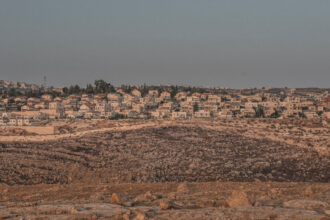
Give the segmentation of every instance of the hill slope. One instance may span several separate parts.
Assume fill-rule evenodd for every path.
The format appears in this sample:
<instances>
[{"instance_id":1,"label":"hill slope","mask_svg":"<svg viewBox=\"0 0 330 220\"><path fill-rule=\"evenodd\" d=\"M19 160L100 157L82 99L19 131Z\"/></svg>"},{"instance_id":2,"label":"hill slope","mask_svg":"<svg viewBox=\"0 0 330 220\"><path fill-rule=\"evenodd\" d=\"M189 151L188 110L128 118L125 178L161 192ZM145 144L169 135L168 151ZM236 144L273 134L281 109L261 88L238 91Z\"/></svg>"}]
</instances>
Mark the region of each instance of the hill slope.
<instances>
[{"instance_id":1,"label":"hill slope","mask_svg":"<svg viewBox=\"0 0 330 220\"><path fill-rule=\"evenodd\" d=\"M70 138L54 141L38 143L0 143L0 182L12 185L16 184L65 183L75 183L144 182L176 182L189 181L194 182L217 181L287 181L298 182L305 181L328 182L330 178L330 157L320 155L312 149L305 149L284 143L263 139L248 138L236 133L225 131L217 131L196 126L172 125L174 126L146 128L126 131L110 131L92 134L79 138Z\"/></svg>"}]
</instances>

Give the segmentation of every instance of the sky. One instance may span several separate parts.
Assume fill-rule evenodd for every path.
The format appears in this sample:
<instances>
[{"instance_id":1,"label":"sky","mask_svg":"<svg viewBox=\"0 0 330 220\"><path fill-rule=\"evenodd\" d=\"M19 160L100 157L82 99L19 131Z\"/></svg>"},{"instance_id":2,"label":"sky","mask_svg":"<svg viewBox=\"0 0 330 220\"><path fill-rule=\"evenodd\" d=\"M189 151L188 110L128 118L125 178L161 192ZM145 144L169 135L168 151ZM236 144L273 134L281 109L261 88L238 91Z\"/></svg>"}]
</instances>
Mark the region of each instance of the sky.
<instances>
[{"instance_id":1,"label":"sky","mask_svg":"<svg viewBox=\"0 0 330 220\"><path fill-rule=\"evenodd\" d=\"M245 88L269 86L278 87L318 87L329 88L330 82L330 0L324 0L187 0L43 0L0 0L0 80L22 81L30 83L41 83L46 75L48 84L58 87L74 84L85 85L97 79L103 79L115 85L128 84L170 84L200 86L215 86L237 88Z\"/></svg>"}]
</instances>

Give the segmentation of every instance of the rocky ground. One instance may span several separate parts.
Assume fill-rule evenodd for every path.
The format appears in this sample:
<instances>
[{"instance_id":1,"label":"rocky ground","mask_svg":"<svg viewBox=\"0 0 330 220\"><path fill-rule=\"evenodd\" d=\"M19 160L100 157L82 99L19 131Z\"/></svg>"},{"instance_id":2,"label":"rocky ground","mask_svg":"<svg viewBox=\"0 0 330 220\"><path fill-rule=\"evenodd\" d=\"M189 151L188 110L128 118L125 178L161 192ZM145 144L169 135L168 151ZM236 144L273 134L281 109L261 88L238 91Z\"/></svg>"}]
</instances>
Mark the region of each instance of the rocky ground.
<instances>
[{"instance_id":1,"label":"rocky ground","mask_svg":"<svg viewBox=\"0 0 330 220\"><path fill-rule=\"evenodd\" d=\"M247 183L229 182L225 183L212 182L208 183L133 183L86 185L82 184L66 185L57 184L53 185L11 186L1 186L0 209L0 219L134 219L138 220L149 219L267 219L325 220L330 218L330 185L326 183L263 183L259 182Z\"/></svg>"},{"instance_id":2,"label":"rocky ground","mask_svg":"<svg viewBox=\"0 0 330 220\"><path fill-rule=\"evenodd\" d=\"M122 182L173 182L238 181L291 181L298 182L303 181L328 182L330 177L330 158L325 155L320 155L312 148L308 149L264 138L260 139L247 137L224 130L219 131L193 126L174 125L162 127L137 129L128 131L115 131L93 134L78 138L70 138L54 141L35 143L0 143L0 181L9 185L20 184L38 184L45 183L49 184L60 183L64 184L78 182L88 183L93 182L103 183Z\"/></svg>"},{"instance_id":3,"label":"rocky ground","mask_svg":"<svg viewBox=\"0 0 330 220\"><path fill-rule=\"evenodd\" d=\"M279 121L246 120L244 121L172 121L164 122L150 121L144 124L140 121L115 123L108 127L108 122L96 123L97 130L93 130L59 136L39 137L35 136L9 141L0 141L0 219L190 219L330 219L330 186L329 125L322 122L294 121Z\"/></svg>"}]
</instances>

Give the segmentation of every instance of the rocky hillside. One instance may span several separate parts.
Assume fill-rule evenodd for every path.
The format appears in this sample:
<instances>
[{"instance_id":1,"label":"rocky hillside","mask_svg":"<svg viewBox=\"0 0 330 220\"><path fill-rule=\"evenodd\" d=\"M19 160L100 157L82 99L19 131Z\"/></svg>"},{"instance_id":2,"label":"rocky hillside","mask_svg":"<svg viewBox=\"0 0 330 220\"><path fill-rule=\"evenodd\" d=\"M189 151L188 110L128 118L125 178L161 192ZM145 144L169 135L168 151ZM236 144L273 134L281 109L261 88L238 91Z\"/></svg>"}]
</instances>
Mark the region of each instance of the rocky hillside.
<instances>
[{"instance_id":1,"label":"rocky hillside","mask_svg":"<svg viewBox=\"0 0 330 220\"><path fill-rule=\"evenodd\" d=\"M217 181L286 181L299 182L303 181L324 182L330 182L330 158L325 155L321 155L312 149L302 148L282 142L273 141L269 139L251 138L242 135L236 132L230 132L225 129L220 130L208 129L197 126L172 125L174 126L146 128L126 131L110 131L87 135L81 138L70 138L53 141L37 143L5 142L0 143L0 182L10 185L18 184L88 183L137 182L180 182L185 181L194 182Z\"/></svg>"}]
</instances>

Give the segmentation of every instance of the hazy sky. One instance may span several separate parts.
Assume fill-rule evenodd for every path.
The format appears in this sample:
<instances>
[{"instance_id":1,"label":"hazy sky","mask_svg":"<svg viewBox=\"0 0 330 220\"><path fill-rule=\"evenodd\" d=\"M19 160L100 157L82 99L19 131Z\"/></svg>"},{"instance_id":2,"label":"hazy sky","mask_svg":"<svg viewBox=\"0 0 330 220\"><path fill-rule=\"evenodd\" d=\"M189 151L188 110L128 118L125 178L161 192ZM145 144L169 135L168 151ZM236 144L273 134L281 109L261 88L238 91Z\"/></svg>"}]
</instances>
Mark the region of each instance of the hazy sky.
<instances>
[{"instance_id":1,"label":"hazy sky","mask_svg":"<svg viewBox=\"0 0 330 220\"><path fill-rule=\"evenodd\" d=\"M116 85L125 84L175 84L235 87L260 87L264 86L293 87L330 87L330 0L324 0L160 0L0 0L0 79L40 83L45 74L49 84L57 86L76 84L84 85L97 79L104 79Z\"/></svg>"}]
</instances>

